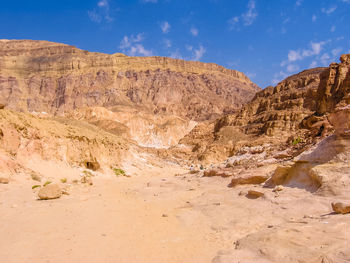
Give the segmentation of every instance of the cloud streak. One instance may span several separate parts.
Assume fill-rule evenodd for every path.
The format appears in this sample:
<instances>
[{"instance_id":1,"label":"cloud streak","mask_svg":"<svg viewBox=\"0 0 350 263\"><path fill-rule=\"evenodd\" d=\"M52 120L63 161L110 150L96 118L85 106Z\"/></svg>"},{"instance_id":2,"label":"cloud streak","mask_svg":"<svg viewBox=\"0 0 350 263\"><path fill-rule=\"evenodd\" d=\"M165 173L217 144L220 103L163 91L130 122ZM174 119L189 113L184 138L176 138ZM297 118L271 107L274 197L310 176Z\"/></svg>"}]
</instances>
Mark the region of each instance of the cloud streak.
<instances>
[{"instance_id":1,"label":"cloud streak","mask_svg":"<svg viewBox=\"0 0 350 263\"><path fill-rule=\"evenodd\" d=\"M137 34L135 37L134 35L128 36L124 36L121 42L120 43L119 48L125 53L130 56L152 56L153 54L151 50L147 50L143 45L142 42L144 39L144 35L142 34Z\"/></svg>"},{"instance_id":2,"label":"cloud streak","mask_svg":"<svg viewBox=\"0 0 350 263\"><path fill-rule=\"evenodd\" d=\"M96 8L95 8L92 10L88 11L88 15L91 21L98 23L105 22L109 23L113 21L114 19L111 14L110 9L110 4L109 0L101 0L97 2Z\"/></svg>"},{"instance_id":3,"label":"cloud streak","mask_svg":"<svg viewBox=\"0 0 350 263\"><path fill-rule=\"evenodd\" d=\"M169 21L165 21L161 23L160 27L163 33L165 34L169 33L171 26L168 22Z\"/></svg>"},{"instance_id":4,"label":"cloud streak","mask_svg":"<svg viewBox=\"0 0 350 263\"><path fill-rule=\"evenodd\" d=\"M249 26L253 24L258 16L258 13L256 9L256 4L255 0L250 0L248 3L247 7L247 11L243 13L239 16L235 16L228 20L228 23L230 27L230 30L232 30L238 26L239 24L243 24L245 26Z\"/></svg>"}]
</instances>

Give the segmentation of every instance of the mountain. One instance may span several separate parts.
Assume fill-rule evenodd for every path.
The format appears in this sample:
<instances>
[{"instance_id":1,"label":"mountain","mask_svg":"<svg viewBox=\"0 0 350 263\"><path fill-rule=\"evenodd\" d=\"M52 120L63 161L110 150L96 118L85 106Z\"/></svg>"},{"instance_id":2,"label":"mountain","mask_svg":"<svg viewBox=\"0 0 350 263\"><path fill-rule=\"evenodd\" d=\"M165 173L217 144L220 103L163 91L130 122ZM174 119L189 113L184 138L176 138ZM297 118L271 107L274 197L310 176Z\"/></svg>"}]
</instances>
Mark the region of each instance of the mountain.
<instances>
[{"instance_id":1,"label":"mountain","mask_svg":"<svg viewBox=\"0 0 350 263\"><path fill-rule=\"evenodd\" d=\"M316 68L307 70L287 78L274 87L269 87L256 93L253 99L236 112L206 123L201 123L182 139L179 143L184 146L179 147L175 146L173 150L177 155L207 163L221 161L233 156L238 155L250 148L258 147L260 152L267 152L266 157L278 156L278 152L285 151L280 157L292 157L304 150L306 146L332 133L332 127L328 121L327 116L340 103L349 104L349 61L350 55L342 55L340 64L334 63L327 68Z\"/></svg>"},{"instance_id":2,"label":"mountain","mask_svg":"<svg viewBox=\"0 0 350 263\"><path fill-rule=\"evenodd\" d=\"M96 106L109 107L124 105L137 108L155 114L162 113L174 115L198 121L215 118L225 113L233 112L249 101L260 88L241 72L230 70L212 63L192 62L162 57L129 57L119 53L111 55L84 51L68 45L44 41L22 40L0 40L0 103L6 104L8 108L22 111L37 112L45 112L56 115L61 115L66 112L85 107L92 107Z\"/></svg>"}]
</instances>

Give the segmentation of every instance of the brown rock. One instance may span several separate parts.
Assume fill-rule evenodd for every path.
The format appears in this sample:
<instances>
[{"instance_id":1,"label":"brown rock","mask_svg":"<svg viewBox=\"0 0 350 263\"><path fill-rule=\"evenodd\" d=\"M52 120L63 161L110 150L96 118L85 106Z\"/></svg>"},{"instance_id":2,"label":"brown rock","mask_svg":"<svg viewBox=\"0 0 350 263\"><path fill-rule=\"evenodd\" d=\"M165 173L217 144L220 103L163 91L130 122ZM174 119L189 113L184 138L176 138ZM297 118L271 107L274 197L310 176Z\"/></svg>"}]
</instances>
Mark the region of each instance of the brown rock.
<instances>
[{"instance_id":1,"label":"brown rock","mask_svg":"<svg viewBox=\"0 0 350 263\"><path fill-rule=\"evenodd\" d=\"M332 203L332 208L335 213L341 214L345 214L350 213L350 203L346 204L339 202L335 203Z\"/></svg>"},{"instance_id":2,"label":"brown rock","mask_svg":"<svg viewBox=\"0 0 350 263\"><path fill-rule=\"evenodd\" d=\"M44 200L60 198L62 194L62 191L59 185L55 184L49 184L39 190L38 195L38 196L40 200Z\"/></svg>"},{"instance_id":3,"label":"brown rock","mask_svg":"<svg viewBox=\"0 0 350 263\"><path fill-rule=\"evenodd\" d=\"M264 193L254 190L249 190L246 196L247 198L252 199L257 199L264 196Z\"/></svg>"},{"instance_id":4,"label":"brown rock","mask_svg":"<svg viewBox=\"0 0 350 263\"><path fill-rule=\"evenodd\" d=\"M4 177L0 177L0 184L8 184L9 182L9 178Z\"/></svg>"},{"instance_id":5,"label":"brown rock","mask_svg":"<svg viewBox=\"0 0 350 263\"><path fill-rule=\"evenodd\" d=\"M229 177L233 175L233 171L231 169L219 168L214 168L216 169L212 169L204 171L204 175L202 176L207 177L219 176L224 177Z\"/></svg>"},{"instance_id":6,"label":"brown rock","mask_svg":"<svg viewBox=\"0 0 350 263\"><path fill-rule=\"evenodd\" d=\"M0 104L0 110L5 108L5 105L4 104Z\"/></svg>"},{"instance_id":7,"label":"brown rock","mask_svg":"<svg viewBox=\"0 0 350 263\"><path fill-rule=\"evenodd\" d=\"M253 176L245 177L233 178L231 181L231 182L230 186L233 187L237 185L250 184L260 184L264 182L268 179L268 176L257 176L251 175Z\"/></svg>"}]
</instances>

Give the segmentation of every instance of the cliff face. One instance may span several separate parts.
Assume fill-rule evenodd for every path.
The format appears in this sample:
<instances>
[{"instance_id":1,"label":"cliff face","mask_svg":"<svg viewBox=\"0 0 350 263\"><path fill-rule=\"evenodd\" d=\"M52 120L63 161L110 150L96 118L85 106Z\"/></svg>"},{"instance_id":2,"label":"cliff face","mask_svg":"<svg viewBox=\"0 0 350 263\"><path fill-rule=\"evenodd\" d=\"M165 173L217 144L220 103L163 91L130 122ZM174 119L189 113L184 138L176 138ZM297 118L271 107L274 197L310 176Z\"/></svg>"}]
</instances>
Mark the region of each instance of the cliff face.
<instances>
[{"instance_id":1,"label":"cliff face","mask_svg":"<svg viewBox=\"0 0 350 263\"><path fill-rule=\"evenodd\" d=\"M236 113L227 115L208 124L199 125L179 142L187 146L188 152L182 151L182 154L188 155L192 158L208 162L222 161L230 157L252 152L265 152L264 158L276 156L280 159L291 158L304 150L310 145L318 141L334 131L328 120L328 116L336 107L345 106L350 103L350 55L342 55L340 64L332 63L329 68L318 68L307 70L287 78L274 87L269 87L257 93L254 98ZM175 152L180 151L176 147ZM283 151L283 154L278 153Z\"/></svg>"},{"instance_id":2,"label":"cliff face","mask_svg":"<svg viewBox=\"0 0 350 263\"><path fill-rule=\"evenodd\" d=\"M321 75L321 83L318 90L317 99L317 115L323 115L335 109L336 105L340 103L344 105L344 106L350 103L350 54L342 55L340 59L341 63L332 63Z\"/></svg>"},{"instance_id":3,"label":"cliff face","mask_svg":"<svg viewBox=\"0 0 350 263\"><path fill-rule=\"evenodd\" d=\"M15 110L43 112L59 114L79 108L97 106L110 107L118 105L140 106L149 112L171 114L196 120L203 120L216 117L223 113L233 112L251 99L259 88L242 73L234 70L229 70L215 64L199 63L160 57L129 57L122 54L109 55L84 51L71 46L43 41L17 40L0 40L0 102Z\"/></svg>"}]
</instances>

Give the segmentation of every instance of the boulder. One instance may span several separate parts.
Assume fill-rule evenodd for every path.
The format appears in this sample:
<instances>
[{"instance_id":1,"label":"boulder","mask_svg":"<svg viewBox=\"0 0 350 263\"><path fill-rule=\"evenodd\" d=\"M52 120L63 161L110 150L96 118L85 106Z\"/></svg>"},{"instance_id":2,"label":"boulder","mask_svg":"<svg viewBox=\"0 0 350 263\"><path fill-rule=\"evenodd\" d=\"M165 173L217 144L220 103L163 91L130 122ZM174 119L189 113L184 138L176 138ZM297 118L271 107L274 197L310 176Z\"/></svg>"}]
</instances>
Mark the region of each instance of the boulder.
<instances>
[{"instance_id":1,"label":"boulder","mask_svg":"<svg viewBox=\"0 0 350 263\"><path fill-rule=\"evenodd\" d=\"M254 190L249 190L246 196L247 198L252 199L257 199L264 196L264 193Z\"/></svg>"},{"instance_id":2,"label":"boulder","mask_svg":"<svg viewBox=\"0 0 350 263\"><path fill-rule=\"evenodd\" d=\"M248 184L260 184L264 182L268 179L268 176L264 176L258 175L257 176L253 175L252 176L244 177L233 178L231 181L230 187L233 187L237 185Z\"/></svg>"},{"instance_id":3,"label":"boulder","mask_svg":"<svg viewBox=\"0 0 350 263\"><path fill-rule=\"evenodd\" d=\"M336 202L338 203L333 203L331 204L332 206L333 211L338 214L345 214L350 213L350 203L346 204L345 204L341 202Z\"/></svg>"},{"instance_id":4,"label":"boulder","mask_svg":"<svg viewBox=\"0 0 350 263\"><path fill-rule=\"evenodd\" d=\"M202 176L207 177L218 176L225 177L229 177L234 175L233 171L231 169L221 168L223 169L217 168L213 168L215 169L212 169L204 171L204 175Z\"/></svg>"},{"instance_id":5,"label":"boulder","mask_svg":"<svg viewBox=\"0 0 350 263\"><path fill-rule=\"evenodd\" d=\"M39 190L38 195L38 196L40 200L44 200L60 198L62 194L62 191L59 185L55 184L48 184Z\"/></svg>"}]
</instances>

